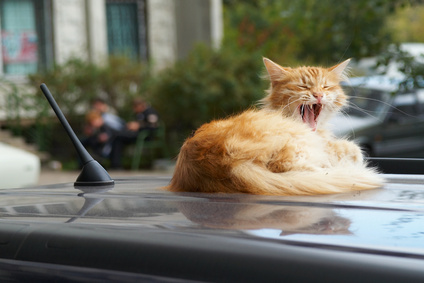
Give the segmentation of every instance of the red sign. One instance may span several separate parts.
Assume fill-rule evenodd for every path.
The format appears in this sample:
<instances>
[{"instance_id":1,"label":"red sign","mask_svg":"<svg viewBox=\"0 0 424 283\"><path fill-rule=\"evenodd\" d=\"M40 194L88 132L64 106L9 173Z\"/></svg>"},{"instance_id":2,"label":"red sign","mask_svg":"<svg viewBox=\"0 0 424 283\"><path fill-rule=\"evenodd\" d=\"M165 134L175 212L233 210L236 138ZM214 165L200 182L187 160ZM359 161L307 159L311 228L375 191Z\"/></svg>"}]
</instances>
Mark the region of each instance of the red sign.
<instances>
[{"instance_id":1,"label":"red sign","mask_svg":"<svg viewBox=\"0 0 424 283\"><path fill-rule=\"evenodd\" d=\"M2 43L2 48L3 62L7 64L20 63L36 63L38 56L38 48L37 37L36 33L32 31L12 32L3 30L1 39Z\"/></svg>"}]
</instances>

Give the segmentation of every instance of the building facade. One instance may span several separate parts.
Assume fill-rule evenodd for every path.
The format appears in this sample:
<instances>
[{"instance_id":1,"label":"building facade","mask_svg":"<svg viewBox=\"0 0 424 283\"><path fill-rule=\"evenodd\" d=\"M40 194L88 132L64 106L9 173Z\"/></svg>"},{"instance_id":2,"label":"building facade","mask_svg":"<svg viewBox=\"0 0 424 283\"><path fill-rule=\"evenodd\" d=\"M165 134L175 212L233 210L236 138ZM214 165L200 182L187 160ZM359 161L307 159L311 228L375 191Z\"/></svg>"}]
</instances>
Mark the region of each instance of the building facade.
<instances>
[{"instance_id":1,"label":"building facade","mask_svg":"<svg viewBox=\"0 0 424 283\"><path fill-rule=\"evenodd\" d=\"M179 58L186 56L196 42L201 42L218 47L222 36L222 0L116 0L0 0L0 52L0 77L12 78L26 75L49 67L56 63L61 64L73 56L101 64L109 54L124 54L132 58L149 61L158 69L164 68Z\"/></svg>"},{"instance_id":2,"label":"building facade","mask_svg":"<svg viewBox=\"0 0 424 283\"><path fill-rule=\"evenodd\" d=\"M50 68L55 64L61 64L72 58L80 58L101 65L109 55L124 55L137 60L147 61L157 70L163 69L179 59L187 55L196 43L202 42L214 47L219 47L222 34L222 0L60 0L0 0L0 123L6 120L5 106L8 92L4 79L25 88L26 75Z\"/></svg>"}]
</instances>

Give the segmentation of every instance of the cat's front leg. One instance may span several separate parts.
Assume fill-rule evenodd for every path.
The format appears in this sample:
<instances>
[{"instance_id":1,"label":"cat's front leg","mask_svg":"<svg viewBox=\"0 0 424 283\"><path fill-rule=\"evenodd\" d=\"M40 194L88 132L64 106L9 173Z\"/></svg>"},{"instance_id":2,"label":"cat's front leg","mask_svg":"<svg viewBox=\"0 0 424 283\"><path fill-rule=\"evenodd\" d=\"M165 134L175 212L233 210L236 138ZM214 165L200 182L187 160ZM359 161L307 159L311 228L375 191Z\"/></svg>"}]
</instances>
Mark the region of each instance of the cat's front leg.
<instances>
[{"instance_id":1,"label":"cat's front leg","mask_svg":"<svg viewBox=\"0 0 424 283\"><path fill-rule=\"evenodd\" d=\"M352 161L350 162L358 163L358 164L363 162L363 155L361 150L359 146L353 142L351 141L341 139L339 140L332 140L328 141L327 148L328 152L334 157L336 158L337 162Z\"/></svg>"}]
</instances>

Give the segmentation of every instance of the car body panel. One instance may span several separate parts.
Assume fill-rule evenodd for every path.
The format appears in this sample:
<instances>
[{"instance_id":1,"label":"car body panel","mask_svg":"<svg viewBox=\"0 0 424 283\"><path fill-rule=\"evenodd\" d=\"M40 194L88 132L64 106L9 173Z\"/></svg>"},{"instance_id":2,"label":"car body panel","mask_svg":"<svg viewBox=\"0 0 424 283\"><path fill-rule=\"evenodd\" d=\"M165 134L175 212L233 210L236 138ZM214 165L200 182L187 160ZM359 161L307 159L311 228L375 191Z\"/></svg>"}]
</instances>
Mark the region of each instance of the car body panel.
<instances>
[{"instance_id":1,"label":"car body panel","mask_svg":"<svg viewBox=\"0 0 424 283\"><path fill-rule=\"evenodd\" d=\"M310 281L325 270L338 269L322 279L339 279L350 274L349 281L359 280L357 269L363 269L372 279L385 278L389 282L409 274L411 280L424 279L424 177L417 175L385 175L388 182L382 189L341 194L303 197L263 196L232 194L174 193L159 189L169 183L170 177L148 177L128 179L115 179L115 187L75 189L72 183L31 188L4 190L0 191L0 259L16 262L39 263L45 265L57 264L74 268L107 269L126 273L177 279L209 281L256 281L261 279L294 278ZM310 270L311 274L302 274L302 263ZM283 265L290 265L289 271Z\"/></svg>"}]
</instances>

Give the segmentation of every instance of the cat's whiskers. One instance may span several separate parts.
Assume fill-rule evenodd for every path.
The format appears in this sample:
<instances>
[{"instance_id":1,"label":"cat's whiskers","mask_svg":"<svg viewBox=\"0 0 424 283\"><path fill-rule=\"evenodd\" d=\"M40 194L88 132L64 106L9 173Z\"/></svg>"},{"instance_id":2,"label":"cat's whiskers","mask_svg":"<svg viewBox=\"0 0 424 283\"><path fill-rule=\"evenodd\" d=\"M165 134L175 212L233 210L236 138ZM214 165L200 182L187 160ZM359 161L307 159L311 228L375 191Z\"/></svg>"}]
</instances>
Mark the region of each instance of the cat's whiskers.
<instances>
[{"instance_id":1,"label":"cat's whiskers","mask_svg":"<svg viewBox=\"0 0 424 283\"><path fill-rule=\"evenodd\" d=\"M381 122L381 120L378 116L374 115L372 111L368 111L360 107L351 101L347 100L345 106L335 111L335 107L331 110L335 113L337 112L347 119L349 119L351 115L346 111L349 107L353 108L358 111L365 114L367 116L376 119ZM391 105L380 100L376 99L361 97L361 98L370 100L380 102L384 104L389 105L394 108L396 108ZM355 131L351 125L349 133L352 133L352 137L354 140L355 136Z\"/></svg>"},{"instance_id":2,"label":"cat's whiskers","mask_svg":"<svg viewBox=\"0 0 424 283\"><path fill-rule=\"evenodd\" d=\"M382 100L366 97L360 97L360 98L365 100L378 102L382 104L387 106L393 110L396 110L405 115L409 117L415 117L415 116L405 112L394 106L390 103L386 102ZM373 116L370 114L368 113L372 111L368 111L368 112L352 102L353 101L348 101L348 105L351 106L356 107L354 108L372 117L376 118L378 117Z\"/></svg>"},{"instance_id":3,"label":"cat's whiskers","mask_svg":"<svg viewBox=\"0 0 424 283\"><path fill-rule=\"evenodd\" d=\"M349 107L351 107L360 112L363 113L368 116L377 119L381 122L380 118L374 115L373 114L373 113L377 114L378 112L373 111L369 111L362 108L351 101L349 101L345 104L347 105L346 110ZM343 111L348 117L349 115L346 111ZM395 107L391 106L394 108L397 108ZM381 101L379 102L384 102L382 101ZM377 99L376 101L378 101Z\"/></svg>"},{"instance_id":4,"label":"cat's whiskers","mask_svg":"<svg viewBox=\"0 0 424 283\"><path fill-rule=\"evenodd\" d=\"M290 117L295 119L300 117L301 119L302 117L302 116L299 111L300 111L301 106L302 107L307 107L307 104L305 100L301 97L302 98L299 98L292 103L299 103L297 102L302 101L302 103L298 105L297 106L294 111L292 111L291 115L292 116Z\"/></svg>"},{"instance_id":5,"label":"cat's whiskers","mask_svg":"<svg viewBox=\"0 0 424 283\"><path fill-rule=\"evenodd\" d=\"M341 110L341 107L335 104L334 101L330 101L325 103L325 106L329 112L337 113L338 112Z\"/></svg>"},{"instance_id":6,"label":"cat's whiskers","mask_svg":"<svg viewBox=\"0 0 424 283\"><path fill-rule=\"evenodd\" d=\"M292 105L298 103L300 101L302 101L302 97L297 98L292 101L289 101L295 97L292 97L292 96L288 99L288 103L285 105L281 105L279 110L284 113L286 113L287 108L290 109ZM297 111L298 107L296 107L296 111L294 111L291 113L291 117L293 118Z\"/></svg>"},{"instance_id":7,"label":"cat's whiskers","mask_svg":"<svg viewBox=\"0 0 424 283\"><path fill-rule=\"evenodd\" d=\"M339 113L342 115L346 118L349 118L350 116L345 110L341 109L340 108ZM352 139L355 139L356 138L355 131L353 128L352 124L350 127L350 131L348 131L352 133Z\"/></svg>"}]
</instances>

